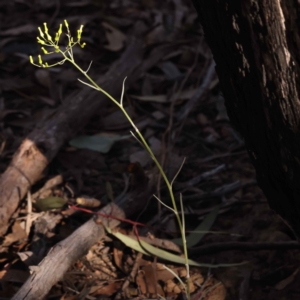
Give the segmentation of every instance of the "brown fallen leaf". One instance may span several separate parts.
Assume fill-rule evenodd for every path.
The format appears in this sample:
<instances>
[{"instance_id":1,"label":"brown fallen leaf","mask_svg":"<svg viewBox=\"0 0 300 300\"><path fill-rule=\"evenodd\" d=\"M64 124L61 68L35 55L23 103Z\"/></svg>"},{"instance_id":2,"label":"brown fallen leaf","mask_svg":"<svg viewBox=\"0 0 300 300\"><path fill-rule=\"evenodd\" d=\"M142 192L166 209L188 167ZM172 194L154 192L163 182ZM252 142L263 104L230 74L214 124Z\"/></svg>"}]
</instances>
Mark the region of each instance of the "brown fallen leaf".
<instances>
[{"instance_id":1,"label":"brown fallen leaf","mask_svg":"<svg viewBox=\"0 0 300 300\"><path fill-rule=\"evenodd\" d=\"M114 247L113 252L114 262L118 268L124 272L126 271L124 270L122 261L123 259L124 252L123 250L125 249L121 249ZM124 245L120 246L123 247L123 246Z\"/></svg>"},{"instance_id":2,"label":"brown fallen leaf","mask_svg":"<svg viewBox=\"0 0 300 300\"><path fill-rule=\"evenodd\" d=\"M216 280L215 278L211 278L208 283L207 286L204 291L204 295L206 295L204 299L205 300L224 300L226 296L226 290L224 286L221 282Z\"/></svg>"},{"instance_id":3,"label":"brown fallen leaf","mask_svg":"<svg viewBox=\"0 0 300 300\"><path fill-rule=\"evenodd\" d=\"M291 275L277 283L275 286L276 291L277 290L281 290L283 289L294 281L297 274L298 274L299 270L299 268L297 268Z\"/></svg>"},{"instance_id":4,"label":"brown fallen leaf","mask_svg":"<svg viewBox=\"0 0 300 300\"><path fill-rule=\"evenodd\" d=\"M147 286L144 273L143 271L139 271L136 277L136 283L138 286L140 290L143 295L147 294Z\"/></svg>"},{"instance_id":5,"label":"brown fallen leaf","mask_svg":"<svg viewBox=\"0 0 300 300\"><path fill-rule=\"evenodd\" d=\"M101 22L102 25L106 30L105 34L108 41L108 45L104 46L105 49L116 52L117 51L121 50L124 46L124 42L126 41L126 37L122 32L106 22Z\"/></svg>"},{"instance_id":6,"label":"brown fallen leaf","mask_svg":"<svg viewBox=\"0 0 300 300\"><path fill-rule=\"evenodd\" d=\"M96 290L96 291L92 293L91 292L92 296L102 295L111 296L117 292L122 286L122 282L120 281L111 281L106 285Z\"/></svg>"},{"instance_id":7,"label":"brown fallen leaf","mask_svg":"<svg viewBox=\"0 0 300 300\"><path fill-rule=\"evenodd\" d=\"M21 226L19 221L16 221L13 226L12 229L12 233L9 234L5 236L5 238L2 244L2 247L7 247L16 242L20 242L25 239L27 239L27 235L25 231Z\"/></svg>"}]
</instances>

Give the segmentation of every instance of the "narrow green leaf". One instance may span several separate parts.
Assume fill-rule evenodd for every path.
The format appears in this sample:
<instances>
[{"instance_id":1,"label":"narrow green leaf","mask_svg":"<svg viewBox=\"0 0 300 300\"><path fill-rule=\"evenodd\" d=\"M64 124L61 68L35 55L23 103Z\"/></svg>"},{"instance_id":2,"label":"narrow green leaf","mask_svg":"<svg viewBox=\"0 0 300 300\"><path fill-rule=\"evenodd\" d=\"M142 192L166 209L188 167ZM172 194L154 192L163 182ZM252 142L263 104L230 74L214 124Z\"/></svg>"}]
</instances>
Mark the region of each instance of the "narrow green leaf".
<instances>
[{"instance_id":1,"label":"narrow green leaf","mask_svg":"<svg viewBox=\"0 0 300 300\"><path fill-rule=\"evenodd\" d=\"M60 208L64 206L67 202L66 200L60 197L45 197L47 198L38 199L35 204L36 208L41 211L46 211L48 210Z\"/></svg>"},{"instance_id":2,"label":"narrow green leaf","mask_svg":"<svg viewBox=\"0 0 300 300\"><path fill-rule=\"evenodd\" d=\"M185 260L184 258L174 254L158 248L151 245L141 240L137 240L131 237L124 235L119 232L113 232L109 227L105 227L108 233L113 235L121 241L127 246L137 251L149 256L156 256L159 258L175 263L181 264L185 264ZM198 263L193 260L188 260L188 264L191 266L205 267L209 268L228 267L236 266L245 264L246 262L231 264L216 264L218 265L210 264L206 264Z\"/></svg>"},{"instance_id":3,"label":"narrow green leaf","mask_svg":"<svg viewBox=\"0 0 300 300\"><path fill-rule=\"evenodd\" d=\"M200 242L200 241L210 229L213 224L215 221L218 214L219 209L218 205L216 208L211 211L208 215L206 215L202 222L186 237L187 245L188 249L194 246ZM172 242L176 243L177 245L182 246L182 240L181 238L177 238L172 240Z\"/></svg>"},{"instance_id":4,"label":"narrow green leaf","mask_svg":"<svg viewBox=\"0 0 300 300\"><path fill-rule=\"evenodd\" d=\"M117 136L101 135L87 136L83 135L85 136L79 136L73 139L69 142L70 145L79 149L87 149L100 152L103 153L108 153L111 148L116 141L118 141L126 139L130 137L130 135L123 136L115 135Z\"/></svg>"}]
</instances>

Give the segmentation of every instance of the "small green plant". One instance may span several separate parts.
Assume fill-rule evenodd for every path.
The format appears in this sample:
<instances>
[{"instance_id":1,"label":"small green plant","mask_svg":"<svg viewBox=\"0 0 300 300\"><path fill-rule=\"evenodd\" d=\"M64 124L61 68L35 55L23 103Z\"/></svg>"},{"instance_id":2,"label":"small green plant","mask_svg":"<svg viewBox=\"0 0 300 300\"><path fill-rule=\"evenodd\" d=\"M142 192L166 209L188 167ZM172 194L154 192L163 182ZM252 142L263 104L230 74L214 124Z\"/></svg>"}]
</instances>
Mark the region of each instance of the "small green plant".
<instances>
[{"instance_id":1,"label":"small green plant","mask_svg":"<svg viewBox=\"0 0 300 300\"><path fill-rule=\"evenodd\" d=\"M55 63L50 65L46 62L44 63L41 55L38 55L38 64L35 63L32 56L30 56L30 62L37 67L46 68L55 67L53 66L61 65L67 61L74 65L87 79L89 83L83 81L79 79L78 80L84 84L103 93L119 107L134 129L135 133L131 132L131 133L145 148L153 160L165 182L172 202L172 207L168 206L155 196L158 201L168 208L173 211L176 217L180 230L183 247L185 265L187 270L187 280L185 287L188 299L190 299L189 283L190 279L189 270L189 263L185 230L184 213L180 217L173 191L173 184L175 179L179 172L175 175L174 179L170 181L167 177L161 165L155 156L142 134L136 126L124 108L123 103L124 89L125 79L124 79L120 101L118 101L108 93L101 88L87 73L91 65L89 67L85 72L75 61L72 48L78 45L83 48L86 44L81 42L81 37L83 29L83 24L77 31L77 38L75 41L70 32L68 22L64 19L64 24L67 31L66 35L68 39L67 46L62 47L58 44L63 31L61 23L54 39L48 32L47 24L44 22L44 29L38 28L40 36L37 39L38 43L42 45L41 49L45 55L53 53L60 53L63 59ZM181 196L180 201L181 210L183 213L183 206Z\"/></svg>"}]
</instances>

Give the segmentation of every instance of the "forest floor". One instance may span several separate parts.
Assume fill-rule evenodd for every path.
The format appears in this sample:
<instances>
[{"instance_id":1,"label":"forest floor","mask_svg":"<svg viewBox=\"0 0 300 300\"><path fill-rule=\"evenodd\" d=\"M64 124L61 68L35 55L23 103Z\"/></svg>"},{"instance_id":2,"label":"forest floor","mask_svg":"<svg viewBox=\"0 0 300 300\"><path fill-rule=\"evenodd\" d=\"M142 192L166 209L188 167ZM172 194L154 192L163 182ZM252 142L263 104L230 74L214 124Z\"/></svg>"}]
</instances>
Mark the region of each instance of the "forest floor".
<instances>
[{"instance_id":1,"label":"forest floor","mask_svg":"<svg viewBox=\"0 0 300 300\"><path fill-rule=\"evenodd\" d=\"M105 74L113 63L120 58L136 32L136 27L143 33L136 36L143 44L142 62L151 66L130 81L130 73L124 100L124 106L164 167L169 178L173 178L186 157L185 162L173 185L177 201L182 193L190 258L201 264L211 264L210 268L190 266L192 299L218 300L229 299L257 300L299 299L299 251L290 249L288 243L294 240L293 234L287 226L270 208L255 179L255 173L244 147L243 140L230 124L209 48L206 43L194 9L188 0L159 1L155 0L121 0L101 1L97 0L65 1L54 0L30 2L19 0L0 3L0 156L0 172L4 172L21 143L33 130L51 118L69 95L79 93L83 86L77 79L81 74L69 63L49 68L38 68L29 63L29 54L36 58L41 51L37 43L38 27L47 22L50 33L54 34L66 18L75 37L77 29L84 23L82 39L87 45L74 51L75 60L85 70L93 60L89 73L93 79ZM74 210L71 204L94 211L121 195L146 188L152 181L155 193L165 204L170 202L166 187L149 155L131 135L131 126L112 102L93 114L86 126L76 129L77 134L63 145L44 171L41 179L32 186L27 196L21 201L7 232L1 239L0 254L0 299L9 299L19 290L30 275L28 256L35 259L38 264L53 246L66 238L92 216L89 212ZM49 291L47 299L146 299L162 297L168 299L185 299L180 283L174 274L185 280L185 267L152 255L141 254L122 243L114 235L108 235L90 249L86 255L74 263L60 281ZM173 245L180 236L174 213L152 197L142 211L130 216L131 220L147 225L139 230L139 235L148 237L152 244L164 239L168 251L167 241ZM136 232L131 224L122 221L118 228L124 235L135 236ZM40 191L53 177L57 181L48 189ZM49 59L49 64L57 62L59 58L56 54ZM214 268L219 264L229 264L225 267ZM33 201L28 224L29 206ZM165 270L164 264L174 272ZM43 233L39 228L43 222Z\"/></svg>"}]
</instances>

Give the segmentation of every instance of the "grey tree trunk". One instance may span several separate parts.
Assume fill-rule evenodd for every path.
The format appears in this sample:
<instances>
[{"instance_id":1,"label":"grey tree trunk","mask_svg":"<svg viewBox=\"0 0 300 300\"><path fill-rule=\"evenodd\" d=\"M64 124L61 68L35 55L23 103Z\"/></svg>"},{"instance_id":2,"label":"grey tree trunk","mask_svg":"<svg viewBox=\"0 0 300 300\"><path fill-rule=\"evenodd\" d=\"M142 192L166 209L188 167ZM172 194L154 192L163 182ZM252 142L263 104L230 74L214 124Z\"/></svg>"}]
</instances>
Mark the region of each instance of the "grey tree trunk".
<instances>
[{"instance_id":1,"label":"grey tree trunk","mask_svg":"<svg viewBox=\"0 0 300 300\"><path fill-rule=\"evenodd\" d=\"M300 71L299 67L300 57L300 5L298 1L293 0L193 0L195 6L207 40L213 53L216 64L216 68L224 95L229 116L233 125L241 134L245 140L247 150L256 169L258 183L266 195L271 207L289 223L299 237L300 233L300 109L299 93L300 85L299 79Z\"/></svg>"}]
</instances>

